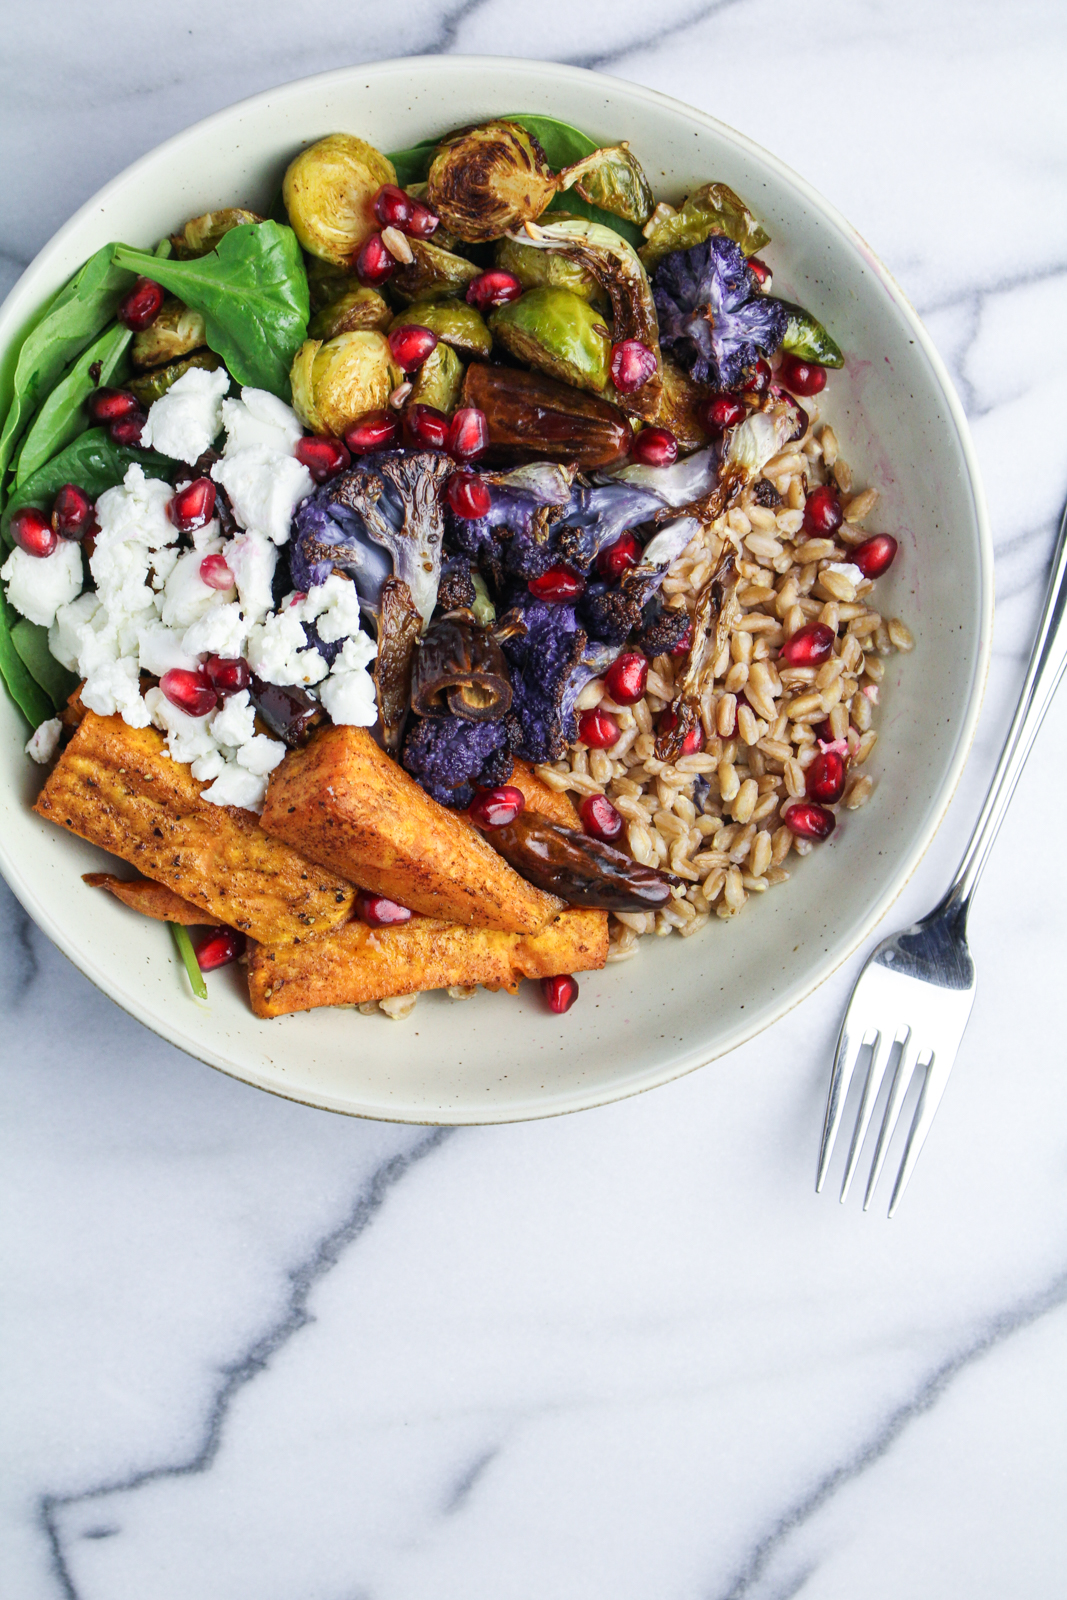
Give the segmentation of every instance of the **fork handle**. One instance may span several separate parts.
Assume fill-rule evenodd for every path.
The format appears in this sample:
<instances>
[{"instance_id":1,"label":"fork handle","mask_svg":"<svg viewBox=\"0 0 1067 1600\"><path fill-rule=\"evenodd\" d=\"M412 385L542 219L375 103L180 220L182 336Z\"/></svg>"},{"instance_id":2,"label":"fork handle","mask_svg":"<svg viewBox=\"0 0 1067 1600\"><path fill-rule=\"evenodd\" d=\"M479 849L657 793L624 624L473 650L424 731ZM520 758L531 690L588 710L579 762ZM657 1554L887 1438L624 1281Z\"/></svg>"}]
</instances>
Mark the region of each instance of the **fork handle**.
<instances>
[{"instance_id":1,"label":"fork handle","mask_svg":"<svg viewBox=\"0 0 1067 1600\"><path fill-rule=\"evenodd\" d=\"M988 792L966 850L951 885L933 915L953 909L964 918L1033 743L1067 664L1067 509L1061 521L1044 607L1020 698Z\"/></svg>"}]
</instances>

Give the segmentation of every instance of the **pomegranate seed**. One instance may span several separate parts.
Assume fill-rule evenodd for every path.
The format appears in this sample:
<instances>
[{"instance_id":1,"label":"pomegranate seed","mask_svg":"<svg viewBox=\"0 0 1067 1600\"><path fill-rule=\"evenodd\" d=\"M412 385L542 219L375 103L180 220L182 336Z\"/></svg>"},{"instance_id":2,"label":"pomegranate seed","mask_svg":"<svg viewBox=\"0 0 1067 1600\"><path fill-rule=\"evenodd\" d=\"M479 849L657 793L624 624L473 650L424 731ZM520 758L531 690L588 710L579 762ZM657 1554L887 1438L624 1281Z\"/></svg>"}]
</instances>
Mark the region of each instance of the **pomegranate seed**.
<instances>
[{"instance_id":1,"label":"pomegranate seed","mask_svg":"<svg viewBox=\"0 0 1067 1600\"><path fill-rule=\"evenodd\" d=\"M812 799L824 805L831 805L840 801L844 792L846 777L846 764L841 754L834 751L820 751L807 769L805 777L805 792Z\"/></svg>"},{"instance_id":2,"label":"pomegranate seed","mask_svg":"<svg viewBox=\"0 0 1067 1600\"><path fill-rule=\"evenodd\" d=\"M378 191L374 201L374 210L376 218L383 227L395 227L406 233L411 218L413 202L403 190L393 184L385 184Z\"/></svg>"},{"instance_id":3,"label":"pomegranate seed","mask_svg":"<svg viewBox=\"0 0 1067 1600\"><path fill-rule=\"evenodd\" d=\"M135 332L143 331L154 321L164 301L164 290L160 284L142 276L119 306L116 315L119 322Z\"/></svg>"},{"instance_id":4,"label":"pomegranate seed","mask_svg":"<svg viewBox=\"0 0 1067 1600\"><path fill-rule=\"evenodd\" d=\"M431 237L439 225L439 217L430 207L418 200L411 200L411 216L405 230L408 235L422 239Z\"/></svg>"},{"instance_id":5,"label":"pomegranate seed","mask_svg":"<svg viewBox=\"0 0 1067 1600\"><path fill-rule=\"evenodd\" d=\"M593 794L585 797L579 808L580 815L584 829L589 835L608 843L619 837L624 825L622 816L603 794Z\"/></svg>"},{"instance_id":6,"label":"pomegranate seed","mask_svg":"<svg viewBox=\"0 0 1067 1600\"><path fill-rule=\"evenodd\" d=\"M830 720L831 719L827 718L823 721L813 726L813 731L817 739L825 743L829 744L834 742L834 736Z\"/></svg>"},{"instance_id":7,"label":"pomegranate seed","mask_svg":"<svg viewBox=\"0 0 1067 1600\"><path fill-rule=\"evenodd\" d=\"M58 543L58 536L48 519L38 509L27 507L18 509L11 517L10 532L16 544L25 552L36 557L46 557L52 554Z\"/></svg>"},{"instance_id":8,"label":"pomegranate seed","mask_svg":"<svg viewBox=\"0 0 1067 1600\"><path fill-rule=\"evenodd\" d=\"M823 485L812 491L806 498L804 514L804 528L810 532L822 536L831 535L840 527L843 520L843 513L836 490L831 485Z\"/></svg>"},{"instance_id":9,"label":"pomegranate seed","mask_svg":"<svg viewBox=\"0 0 1067 1600\"><path fill-rule=\"evenodd\" d=\"M496 828L510 825L525 807L525 796L519 788L510 784L484 790L477 794L469 809L470 818L479 826Z\"/></svg>"},{"instance_id":10,"label":"pomegranate seed","mask_svg":"<svg viewBox=\"0 0 1067 1600\"><path fill-rule=\"evenodd\" d=\"M248 688L251 684L252 676L249 664L242 658L226 658L211 654L204 663L203 670L212 686L222 697Z\"/></svg>"},{"instance_id":11,"label":"pomegranate seed","mask_svg":"<svg viewBox=\"0 0 1067 1600\"><path fill-rule=\"evenodd\" d=\"M787 639L781 648L779 659L791 666L818 666L827 660L832 652L836 635L833 629L822 623L810 623L800 628Z\"/></svg>"},{"instance_id":12,"label":"pomegranate seed","mask_svg":"<svg viewBox=\"0 0 1067 1600\"><path fill-rule=\"evenodd\" d=\"M133 392L104 387L97 389L89 395L86 403L90 418L96 423L107 424L139 413L142 407Z\"/></svg>"},{"instance_id":13,"label":"pomegranate seed","mask_svg":"<svg viewBox=\"0 0 1067 1600\"><path fill-rule=\"evenodd\" d=\"M474 460L483 453L489 442L488 422L485 413L478 408L468 407L457 410L453 415L448 435L448 452L455 457L464 460Z\"/></svg>"},{"instance_id":14,"label":"pomegranate seed","mask_svg":"<svg viewBox=\"0 0 1067 1600\"><path fill-rule=\"evenodd\" d=\"M889 568L896 556L898 549L898 541L890 535L882 534L874 536L851 551L852 560L860 569L866 579L874 579L880 576Z\"/></svg>"},{"instance_id":15,"label":"pomegranate seed","mask_svg":"<svg viewBox=\"0 0 1067 1600\"><path fill-rule=\"evenodd\" d=\"M747 369L742 381L741 388L745 393L764 394L770 387L773 376L769 363L762 359L758 359L752 366Z\"/></svg>"},{"instance_id":16,"label":"pomegranate seed","mask_svg":"<svg viewBox=\"0 0 1067 1600\"><path fill-rule=\"evenodd\" d=\"M647 427L640 430L635 436L631 450L632 458L639 463L655 467L668 466L676 461L678 453L677 439L669 430L658 427Z\"/></svg>"},{"instance_id":17,"label":"pomegranate seed","mask_svg":"<svg viewBox=\"0 0 1067 1600\"><path fill-rule=\"evenodd\" d=\"M142 411L137 414L126 417L111 423L108 431L113 441L122 446L134 447L140 444L144 425L147 419L146 414Z\"/></svg>"},{"instance_id":18,"label":"pomegranate seed","mask_svg":"<svg viewBox=\"0 0 1067 1600\"><path fill-rule=\"evenodd\" d=\"M772 275L771 270L766 263L757 257L753 256L748 259L747 265L762 287L766 286Z\"/></svg>"},{"instance_id":19,"label":"pomegranate seed","mask_svg":"<svg viewBox=\"0 0 1067 1600\"><path fill-rule=\"evenodd\" d=\"M193 480L178 490L168 504L167 510L168 518L180 531L189 532L205 526L213 517L216 500L216 486L209 477L202 477Z\"/></svg>"},{"instance_id":20,"label":"pomegranate seed","mask_svg":"<svg viewBox=\"0 0 1067 1600\"><path fill-rule=\"evenodd\" d=\"M562 1014L569 1010L578 998L579 988L577 981L572 975L560 975L540 979L541 990L550 1010L557 1014Z\"/></svg>"},{"instance_id":21,"label":"pomegranate seed","mask_svg":"<svg viewBox=\"0 0 1067 1600\"><path fill-rule=\"evenodd\" d=\"M657 371L657 361L655 353L638 339L629 339L613 345L610 360L610 370L613 383L620 393L630 394L641 388Z\"/></svg>"},{"instance_id":22,"label":"pomegranate seed","mask_svg":"<svg viewBox=\"0 0 1067 1600\"><path fill-rule=\"evenodd\" d=\"M677 643L667 654L673 658L679 658L685 656L691 647L693 634L691 622L687 622L686 628Z\"/></svg>"},{"instance_id":23,"label":"pomegranate seed","mask_svg":"<svg viewBox=\"0 0 1067 1600\"><path fill-rule=\"evenodd\" d=\"M200 564L199 575L203 583L214 590L224 591L234 587L234 575L221 552L205 555Z\"/></svg>"},{"instance_id":24,"label":"pomegranate seed","mask_svg":"<svg viewBox=\"0 0 1067 1600\"><path fill-rule=\"evenodd\" d=\"M396 263L394 259L383 242L380 234L374 233L365 242L356 259L356 274L363 285L373 287L386 281L393 273Z\"/></svg>"},{"instance_id":25,"label":"pomegranate seed","mask_svg":"<svg viewBox=\"0 0 1067 1600\"><path fill-rule=\"evenodd\" d=\"M819 393L825 386L827 379L826 369L820 365L802 360L794 355L788 354L783 358L778 370L778 379L788 389L794 393L804 396L813 396Z\"/></svg>"},{"instance_id":26,"label":"pomegranate seed","mask_svg":"<svg viewBox=\"0 0 1067 1600\"><path fill-rule=\"evenodd\" d=\"M678 752L679 756L693 754L699 752L703 744L704 735L702 728L698 722L685 736ZM670 732L677 726L678 720L677 714L671 708L667 708L660 716L658 726L660 732Z\"/></svg>"},{"instance_id":27,"label":"pomegranate seed","mask_svg":"<svg viewBox=\"0 0 1067 1600\"><path fill-rule=\"evenodd\" d=\"M488 486L472 474L459 472L452 475L448 481L446 492L449 505L456 516L464 520L475 520L486 516L490 511L492 500Z\"/></svg>"},{"instance_id":28,"label":"pomegranate seed","mask_svg":"<svg viewBox=\"0 0 1067 1600\"><path fill-rule=\"evenodd\" d=\"M707 431L712 432L726 430L744 419L747 415L747 408L731 394L715 395L703 408L701 419Z\"/></svg>"},{"instance_id":29,"label":"pomegranate seed","mask_svg":"<svg viewBox=\"0 0 1067 1600\"><path fill-rule=\"evenodd\" d=\"M612 715L598 708L583 713L578 720L578 739L592 749L608 749L619 740L621 730L617 721Z\"/></svg>"},{"instance_id":30,"label":"pomegranate seed","mask_svg":"<svg viewBox=\"0 0 1067 1600\"><path fill-rule=\"evenodd\" d=\"M604 680L608 695L618 705L629 705L637 703L645 693L649 665L645 656L636 650L622 653L607 670Z\"/></svg>"},{"instance_id":31,"label":"pomegranate seed","mask_svg":"<svg viewBox=\"0 0 1067 1600\"><path fill-rule=\"evenodd\" d=\"M399 430L398 419L386 411L370 412L344 431L344 441L349 450L356 455L386 449L395 443Z\"/></svg>"},{"instance_id":32,"label":"pomegranate seed","mask_svg":"<svg viewBox=\"0 0 1067 1600\"><path fill-rule=\"evenodd\" d=\"M836 825L836 818L834 813L815 803L799 802L787 807L782 813L782 820L791 832L802 837L823 841L831 835Z\"/></svg>"},{"instance_id":33,"label":"pomegranate seed","mask_svg":"<svg viewBox=\"0 0 1067 1600\"><path fill-rule=\"evenodd\" d=\"M413 915L411 910L385 897L365 891L356 896L356 912L361 921L372 927L381 927L406 923Z\"/></svg>"},{"instance_id":34,"label":"pomegranate seed","mask_svg":"<svg viewBox=\"0 0 1067 1600\"><path fill-rule=\"evenodd\" d=\"M243 953L246 943L245 935L235 930L227 928L221 928L202 939L195 947L195 955L202 972L211 971L231 963Z\"/></svg>"},{"instance_id":35,"label":"pomegranate seed","mask_svg":"<svg viewBox=\"0 0 1067 1600\"><path fill-rule=\"evenodd\" d=\"M68 483L60 488L53 502L51 517L51 526L60 537L76 540L82 538L88 531L93 519L93 506L85 491L76 485Z\"/></svg>"},{"instance_id":36,"label":"pomegranate seed","mask_svg":"<svg viewBox=\"0 0 1067 1600\"><path fill-rule=\"evenodd\" d=\"M623 573L638 564L643 553L643 548L632 532L624 531L616 541L599 552L596 561L597 572L603 577L609 580L620 577Z\"/></svg>"},{"instance_id":37,"label":"pomegranate seed","mask_svg":"<svg viewBox=\"0 0 1067 1600\"><path fill-rule=\"evenodd\" d=\"M574 599L583 593L586 585L584 578L563 566L552 566L539 576L528 581L528 590L535 598L553 603L558 603Z\"/></svg>"},{"instance_id":38,"label":"pomegranate seed","mask_svg":"<svg viewBox=\"0 0 1067 1600\"><path fill-rule=\"evenodd\" d=\"M204 672L178 668L174 668L163 674L159 685L165 697L180 710L193 717L203 717L214 709L218 701L217 693Z\"/></svg>"},{"instance_id":39,"label":"pomegranate seed","mask_svg":"<svg viewBox=\"0 0 1067 1600\"><path fill-rule=\"evenodd\" d=\"M450 424L448 417L438 409L424 404L415 404L404 412L404 430L407 442L416 448L438 451L446 448Z\"/></svg>"},{"instance_id":40,"label":"pomegranate seed","mask_svg":"<svg viewBox=\"0 0 1067 1600\"><path fill-rule=\"evenodd\" d=\"M303 437L297 443L294 450L295 457L308 468L314 481L321 484L327 481L351 465L351 454L343 443L333 437Z\"/></svg>"},{"instance_id":41,"label":"pomegranate seed","mask_svg":"<svg viewBox=\"0 0 1067 1600\"><path fill-rule=\"evenodd\" d=\"M439 338L431 330L417 324L406 324L389 333L388 342L395 360L406 374L419 368L436 347Z\"/></svg>"},{"instance_id":42,"label":"pomegranate seed","mask_svg":"<svg viewBox=\"0 0 1067 1600\"><path fill-rule=\"evenodd\" d=\"M468 303L482 311L519 299L523 291L521 283L515 275L502 269L494 269L482 273L469 284L465 297Z\"/></svg>"}]
</instances>

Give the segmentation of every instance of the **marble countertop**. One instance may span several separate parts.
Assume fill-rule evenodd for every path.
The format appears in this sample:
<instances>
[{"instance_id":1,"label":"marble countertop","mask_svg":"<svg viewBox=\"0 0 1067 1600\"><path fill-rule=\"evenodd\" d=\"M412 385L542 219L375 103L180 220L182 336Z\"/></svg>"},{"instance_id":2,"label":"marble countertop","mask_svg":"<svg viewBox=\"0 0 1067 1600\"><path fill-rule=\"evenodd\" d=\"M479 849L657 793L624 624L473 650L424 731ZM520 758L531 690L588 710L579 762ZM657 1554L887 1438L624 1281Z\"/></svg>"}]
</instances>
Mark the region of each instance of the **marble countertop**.
<instances>
[{"instance_id":1,"label":"marble countertop","mask_svg":"<svg viewBox=\"0 0 1067 1600\"><path fill-rule=\"evenodd\" d=\"M1067 1346L1067 1087L1059 1013L1067 862L1048 846L1067 776L1067 698L1060 697L1041 734L971 917L979 994L952 1084L896 1221L812 1193L814 1161L833 1036L862 952L805 1004L739 1052L669 1087L607 1109L542 1124L443 1132L346 1121L265 1096L184 1057L119 1011L61 958L0 885L4 1199L0 1593L29 1600L586 1600L1046 1599L1062 1591L1067 1457L1061 1402ZM949 818L893 916L900 924L935 901L964 845L1018 691L1067 478L1060 391L1067 359L1067 14L1052 0L1026 0L1009 11L986 0L830 0L816 9L763 0L573 3L502 0L416 0L404 9L337 5L321 15L264 0L255 8L21 2L5 18L0 285L5 291L54 229L106 179L164 137L239 97L315 70L404 53L544 54L651 85L717 114L790 162L850 218L897 275L944 355L971 419L993 517L999 594L993 666L976 746Z\"/></svg>"}]
</instances>

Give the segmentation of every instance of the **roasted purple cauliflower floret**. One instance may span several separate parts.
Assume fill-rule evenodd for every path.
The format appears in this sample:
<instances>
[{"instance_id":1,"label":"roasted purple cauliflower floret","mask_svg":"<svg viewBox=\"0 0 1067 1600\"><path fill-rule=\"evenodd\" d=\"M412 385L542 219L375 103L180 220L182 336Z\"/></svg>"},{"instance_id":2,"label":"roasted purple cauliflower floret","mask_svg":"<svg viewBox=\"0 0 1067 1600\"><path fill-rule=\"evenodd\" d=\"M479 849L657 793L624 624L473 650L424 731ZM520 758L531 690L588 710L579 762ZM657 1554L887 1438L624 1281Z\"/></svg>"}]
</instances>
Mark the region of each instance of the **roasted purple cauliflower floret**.
<instances>
[{"instance_id":1,"label":"roasted purple cauliflower floret","mask_svg":"<svg viewBox=\"0 0 1067 1600\"><path fill-rule=\"evenodd\" d=\"M648 487L619 482L595 487L575 486L569 504L552 531L559 559L582 574L587 573L599 554L615 543L622 534L651 519L668 504L664 496Z\"/></svg>"},{"instance_id":2,"label":"roasted purple cauliflower floret","mask_svg":"<svg viewBox=\"0 0 1067 1600\"><path fill-rule=\"evenodd\" d=\"M361 598L373 609L377 609L383 582L393 574L393 561L390 552L372 540L358 514L333 500L333 485L328 483L316 490L300 507L295 516L288 549L293 588L306 592L327 579L335 566L353 578Z\"/></svg>"},{"instance_id":3,"label":"roasted purple cauliflower floret","mask_svg":"<svg viewBox=\"0 0 1067 1600\"><path fill-rule=\"evenodd\" d=\"M598 582L589 585L578 604L578 617L593 640L611 645L621 646L633 630L641 624L641 596L639 591Z\"/></svg>"},{"instance_id":4,"label":"roasted purple cauliflower floret","mask_svg":"<svg viewBox=\"0 0 1067 1600\"><path fill-rule=\"evenodd\" d=\"M490 787L507 782L512 773L513 760L509 746L508 731L503 722L476 722L449 714L441 716L412 718L402 752L402 765L433 799L450 808L465 809L472 801L476 787Z\"/></svg>"},{"instance_id":5,"label":"roasted purple cauliflower floret","mask_svg":"<svg viewBox=\"0 0 1067 1600\"><path fill-rule=\"evenodd\" d=\"M754 293L754 283L739 246L724 236L713 236L703 243L667 255L655 270L653 294L659 320L661 347L697 380L721 391L737 385L744 368L778 349L786 332L788 315L782 303L772 297Z\"/></svg>"},{"instance_id":6,"label":"roasted purple cauliflower floret","mask_svg":"<svg viewBox=\"0 0 1067 1600\"><path fill-rule=\"evenodd\" d=\"M558 559L553 532L554 524L570 500L572 472L563 467L548 462L531 464L506 473L488 472L480 475L491 496L491 510L481 519L463 519L450 512L447 523L450 545L475 559L496 582L501 571L526 580L539 576Z\"/></svg>"},{"instance_id":7,"label":"roasted purple cauliflower floret","mask_svg":"<svg viewBox=\"0 0 1067 1600\"><path fill-rule=\"evenodd\" d=\"M566 746L577 738L576 700L584 686L604 671L618 653L618 647L590 641L577 620L574 607L519 597L506 622L523 621L524 631L504 640L503 648L512 668L513 701L507 720L515 753L535 763L560 758Z\"/></svg>"}]
</instances>

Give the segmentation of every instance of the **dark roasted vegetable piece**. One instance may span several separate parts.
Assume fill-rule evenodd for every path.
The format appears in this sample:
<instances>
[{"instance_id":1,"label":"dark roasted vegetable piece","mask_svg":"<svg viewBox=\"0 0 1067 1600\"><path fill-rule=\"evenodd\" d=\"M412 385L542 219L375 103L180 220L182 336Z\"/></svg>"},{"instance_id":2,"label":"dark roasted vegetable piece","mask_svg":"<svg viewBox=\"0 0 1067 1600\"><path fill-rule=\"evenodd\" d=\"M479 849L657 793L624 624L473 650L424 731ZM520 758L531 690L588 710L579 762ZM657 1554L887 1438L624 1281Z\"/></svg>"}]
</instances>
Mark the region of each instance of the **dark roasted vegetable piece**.
<instances>
[{"instance_id":1,"label":"dark roasted vegetable piece","mask_svg":"<svg viewBox=\"0 0 1067 1600\"><path fill-rule=\"evenodd\" d=\"M409 729L403 751L402 764L432 799L453 809L465 809L473 798L475 787L489 787L507 782L513 772L513 760L509 746L508 731L505 722L475 722L450 715L417 719Z\"/></svg>"},{"instance_id":2,"label":"dark roasted vegetable piece","mask_svg":"<svg viewBox=\"0 0 1067 1600\"><path fill-rule=\"evenodd\" d=\"M404 723L410 702L413 656L423 621L413 603L408 583L389 577L382 586L378 618L378 651L374 667L374 678L383 744L388 753L395 756L399 749Z\"/></svg>"},{"instance_id":3,"label":"dark roasted vegetable piece","mask_svg":"<svg viewBox=\"0 0 1067 1600\"><path fill-rule=\"evenodd\" d=\"M464 295L467 287L481 272L477 265L428 241L408 238L413 257L412 262L396 265L389 279L389 288L405 301L437 300Z\"/></svg>"},{"instance_id":4,"label":"dark roasted vegetable piece","mask_svg":"<svg viewBox=\"0 0 1067 1600\"><path fill-rule=\"evenodd\" d=\"M327 341L343 333L367 330L383 330L389 326L392 314L384 299L372 287L346 287L338 296L316 311L309 324L308 330L309 338Z\"/></svg>"},{"instance_id":5,"label":"dark roasted vegetable piece","mask_svg":"<svg viewBox=\"0 0 1067 1600\"><path fill-rule=\"evenodd\" d=\"M538 813L524 810L510 825L484 829L485 837L527 881L575 906L633 913L659 909L671 900L674 878L641 864L614 847L581 832L556 824Z\"/></svg>"},{"instance_id":6,"label":"dark roasted vegetable piece","mask_svg":"<svg viewBox=\"0 0 1067 1600\"><path fill-rule=\"evenodd\" d=\"M526 291L518 300L496 307L488 322L493 338L519 361L578 388L601 394L608 385L611 338L603 317L582 297L565 288L545 286Z\"/></svg>"},{"instance_id":7,"label":"dark roasted vegetable piece","mask_svg":"<svg viewBox=\"0 0 1067 1600\"><path fill-rule=\"evenodd\" d=\"M437 602L439 612L445 613L458 610L467 610L474 606L478 597L473 579L470 561L465 556L455 556L443 562Z\"/></svg>"},{"instance_id":8,"label":"dark roasted vegetable piece","mask_svg":"<svg viewBox=\"0 0 1067 1600\"><path fill-rule=\"evenodd\" d=\"M379 457L372 472L368 465L342 474L331 482L332 502L357 513L372 540L392 555L395 576L405 581L425 625L435 610L441 566L441 550L444 527L441 503L441 486L453 468L450 459L437 452L419 452Z\"/></svg>"},{"instance_id":9,"label":"dark roasted vegetable piece","mask_svg":"<svg viewBox=\"0 0 1067 1600\"><path fill-rule=\"evenodd\" d=\"M133 366L139 370L157 367L179 359L206 343L206 330L203 315L192 310L175 296L166 296L158 314L146 329L135 334L130 345L130 356Z\"/></svg>"},{"instance_id":10,"label":"dark roasted vegetable piece","mask_svg":"<svg viewBox=\"0 0 1067 1600\"><path fill-rule=\"evenodd\" d=\"M411 682L411 707L422 716L442 715L447 711L472 721L496 721L510 709L512 698L510 678L500 645L490 633L461 617L444 616L432 622L416 653Z\"/></svg>"},{"instance_id":11,"label":"dark roasted vegetable piece","mask_svg":"<svg viewBox=\"0 0 1067 1600\"><path fill-rule=\"evenodd\" d=\"M633 433L625 416L609 402L537 374L474 363L467 369L463 394L464 404L477 407L487 415L491 451L497 459L515 461L545 460L575 463L578 467L591 470L617 464L627 456Z\"/></svg>"},{"instance_id":12,"label":"dark roasted vegetable piece","mask_svg":"<svg viewBox=\"0 0 1067 1600\"><path fill-rule=\"evenodd\" d=\"M740 247L725 237L716 236L690 249L669 254L656 269L653 292L659 318L661 345L696 380L718 389L730 389L739 381L742 369L779 348L789 320L784 305L772 297L753 293L753 283Z\"/></svg>"},{"instance_id":13,"label":"dark roasted vegetable piece","mask_svg":"<svg viewBox=\"0 0 1067 1600\"><path fill-rule=\"evenodd\" d=\"M679 448L683 452L698 449L707 442L708 437L701 419L701 412L710 395L708 389L692 380L685 371L671 360L663 359L661 363L661 390L658 407L653 421L657 425L668 429L676 438Z\"/></svg>"},{"instance_id":14,"label":"dark roasted vegetable piece","mask_svg":"<svg viewBox=\"0 0 1067 1600\"><path fill-rule=\"evenodd\" d=\"M498 238L510 228L539 216L556 193L557 182L538 140L517 123L501 119L459 131L441 143L430 166L427 179L427 201L458 239L473 243L486 242Z\"/></svg>"},{"instance_id":15,"label":"dark roasted vegetable piece","mask_svg":"<svg viewBox=\"0 0 1067 1600\"><path fill-rule=\"evenodd\" d=\"M166 392L186 372L193 368L216 370L222 365L221 358L213 352L205 349L197 351L182 359L140 374L128 382L126 386L146 408L150 406Z\"/></svg>"},{"instance_id":16,"label":"dark roasted vegetable piece","mask_svg":"<svg viewBox=\"0 0 1067 1600\"><path fill-rule=\"evenodd\" d=\"M503 640L504 653L512 667L513 704L508 719L514 752L534 762L559 759L565 747L577 738L576 700L584 687L607 668L618 653L618 647L591 642L577 621L573 606L540 601L526 593L502 620L497 630Z\"/></svg>"},{"instance_id":17,"label":"dark roasted vegetable piece","mask_svg":"<svg viewBox=\"0 0 1067 1600\"><path fill-rule=\"evenodd\" d=\"M744 203L726 184L708 183L692 193L679 211L665 213L655 220L639 255L650 273L665 256L674 251L690 248L714 235L722 235L734 241L748 258L769 242L770 237Z\"/></svg>"},{"instance_id":18,"label":"dark roasted vegetable piece","mask_svg":"<svg viewBox=\"0 0 1067 1600\"><path fill-rule=\"evenodd\" d=\"M290 748L297 748L305 742L313 728L324 720L321 705L299 686L279 687L253 677L250 692L250 699L257 713L270 730Z\"/></svg>"}]
</instances>

